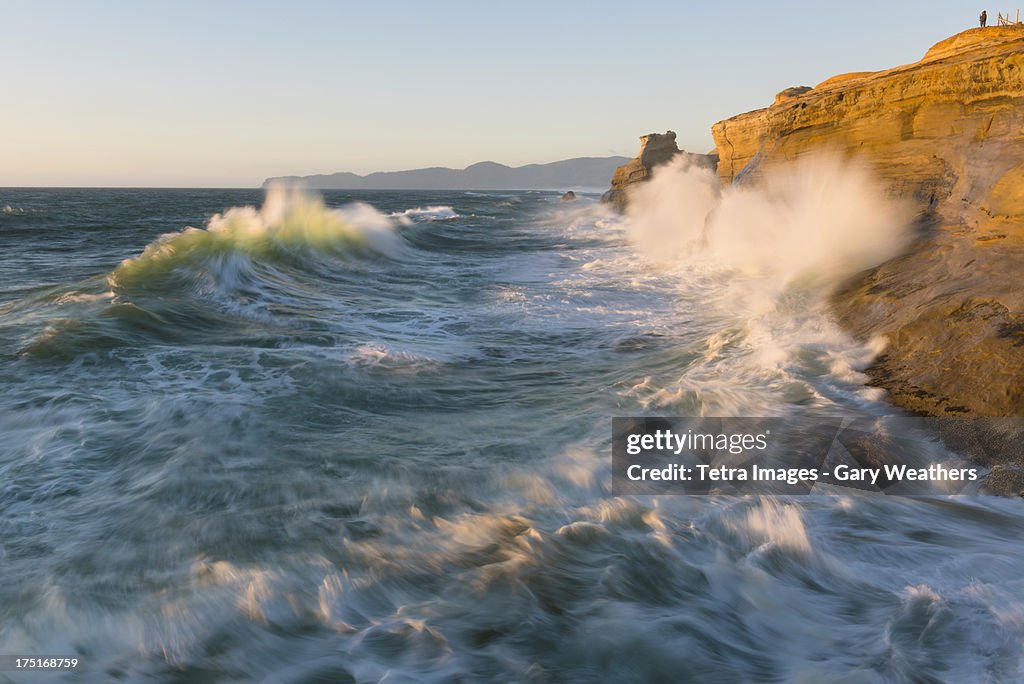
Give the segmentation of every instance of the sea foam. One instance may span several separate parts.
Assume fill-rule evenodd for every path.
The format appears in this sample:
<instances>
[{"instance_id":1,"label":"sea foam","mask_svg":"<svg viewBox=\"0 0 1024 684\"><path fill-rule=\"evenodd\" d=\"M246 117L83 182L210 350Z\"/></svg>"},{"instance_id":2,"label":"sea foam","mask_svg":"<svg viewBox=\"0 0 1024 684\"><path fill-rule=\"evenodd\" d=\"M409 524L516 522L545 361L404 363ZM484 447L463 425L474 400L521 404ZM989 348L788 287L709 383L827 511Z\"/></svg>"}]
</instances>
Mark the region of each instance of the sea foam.
<instances>
[{"instance_id":1,"label":"sea foam","mask_svg":"<svg viewBox=\"0 0 1024 684\"><path fill-rule=\"evenodd\" d=\"M125 260L112 273L109 280L116 287L188 264L194 264L209 259L217 260L226 280L237 280L237 273L250 258L269 259L308 250L341 254L367 250L389 257L397 257L402 249L400 239L394 232L395 224L391 219L367 204L355 203L340 209L327 208L322 199L297 189L276 186L269 188L262 209L249 206L235 207L212 217L205 229L189 227L182 231L164 234L147 246L139 256Z\"/></svg>"},{"instance_id":2,"label":"sea foam","mask_svg":"<svg viewBox=\"0 0 1024 684\"><path fill-rule=\"evenodd\" d=\"M855 273L875 266L903 251L912 239L906 207L886 198L864 165L825 154L798 160L792 166L767 172L759 183L719 188L716 174L681 157L654 172L651 182L635 187L628 210L631 239L646 256L659 262L701 261L710 262L759 279L759 287L769 286L777 292L796 281L830 292Z\"/></svg>"}]
</instances>

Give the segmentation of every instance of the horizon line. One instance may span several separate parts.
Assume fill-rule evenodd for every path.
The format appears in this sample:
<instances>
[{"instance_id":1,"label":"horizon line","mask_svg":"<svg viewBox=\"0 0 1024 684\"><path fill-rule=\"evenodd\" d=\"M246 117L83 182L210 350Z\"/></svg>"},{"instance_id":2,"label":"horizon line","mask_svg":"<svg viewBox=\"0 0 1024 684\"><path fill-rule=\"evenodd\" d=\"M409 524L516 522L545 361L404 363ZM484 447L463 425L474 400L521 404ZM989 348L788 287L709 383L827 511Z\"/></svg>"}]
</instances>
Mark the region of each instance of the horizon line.
<instances>
[{"instance_id":1,"label":"horizon line","mask_svg":"<svg viewBox=\"0 0 1024 684\"><path fill-rule=\"evenodd\" d=\"M262 185L256 186L133 186L107 185L86 186L74 185L48 185L32 186L0 186L0 192L7 190L150 190L224 190L265 191L269 189ZM407 189L397 188L328 188L306 187L296 184L297 189L307 190L320 192L325 191L346 191L361 192L365 191L384 192L566 192L560 188L411 188ZM582 189L577 192L600 192L600 189L590 190ZM585 188L589 186L578 186Z\"/></svg>"}]
</instances>

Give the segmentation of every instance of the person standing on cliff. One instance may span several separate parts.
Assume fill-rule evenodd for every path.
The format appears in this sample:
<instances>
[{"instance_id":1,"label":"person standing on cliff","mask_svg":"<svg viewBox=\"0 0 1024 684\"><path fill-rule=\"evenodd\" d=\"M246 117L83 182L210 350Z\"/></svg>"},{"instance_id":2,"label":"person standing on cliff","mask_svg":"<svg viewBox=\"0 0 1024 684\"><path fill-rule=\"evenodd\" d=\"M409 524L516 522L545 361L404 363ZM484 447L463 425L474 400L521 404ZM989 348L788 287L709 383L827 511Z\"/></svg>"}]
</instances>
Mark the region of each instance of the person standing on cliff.
<instances>
[{"instance_id":1,"label":"person standing on cliff","mask_svg":"<svg viewBox=\"0 0 1024 684\"><path fill-rule=\"evenodd\" d=\"M979 18L980 22L980 27L982 28L986 27L987 19L987 11L983 10L981 13Z\"/></svg>"}]
</instances>

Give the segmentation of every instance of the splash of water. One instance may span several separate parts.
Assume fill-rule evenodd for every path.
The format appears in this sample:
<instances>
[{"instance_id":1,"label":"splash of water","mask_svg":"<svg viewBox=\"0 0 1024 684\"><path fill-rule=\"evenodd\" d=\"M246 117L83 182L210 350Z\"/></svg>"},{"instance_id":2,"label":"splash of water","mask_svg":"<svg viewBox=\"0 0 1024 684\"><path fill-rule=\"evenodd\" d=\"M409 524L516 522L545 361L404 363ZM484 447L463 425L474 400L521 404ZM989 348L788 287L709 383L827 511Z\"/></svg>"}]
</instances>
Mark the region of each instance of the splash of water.
<instances>
[{"instance_id":1,"label":"splash of water","mask_svg":"<svg viewBox=\"0 0 1024 684\"><path fill-rule=\"evenodd\" d=\"M832 321L827 297L851 277L899 254L910 243L909 214L901 204L888 200L863 166L831 156L816 156L768 172L754 184L721 188L714 173L680 158L656 170L650 182L635 187L626 216L626 234L638 253L677 281L680 305L692 307L697 300L704 314L717 322L718 331L707 338L707 346L676 381L637 385L633 390L650 408L683 410L710 415L760 415L777 411L779 395L799 404L830 404L821 391L846 393L837 385L830 389L821 380L858 384L866 380L860 373L884 348L883 338L857 344ZM864 388L864 398L876 399L877 392Z\"/></svg>"},{"instance_id":2,"label":"splash of water","mask_svg":"<svg viewBox=\"0 0 1024 684\"><path fill-rule=\"evenodd\" d=\"M776 293L797 282L829 293L856 273L874 267L904 250L911 240L906 207L887 199L864 165L821 154L800 160L790 166L769 172L757 184L720 188L713 171L693 165L682 157L656 170L650 182L635 188L628 210L631 238L641 251L656 262L711 262L742 275L759 279L758 288L770 287Z\"/></svg>"},{"instance_id":3,"label":"splash of water","mask_svg":"<svg viewBox=\"0 0 1024 684\"><path fill-rule=\"evenodd\" d=\"M182 231L165 234L146 247L141 255L123 261L111 275L109 281L113 288L146 279L157 273L163 273L182 265L195 264L211 259L218 260L218 274L232 281L251 258L268 258L310 250L341 255L359 250L368 250L389 257L398 257L402 245L394 230L395 222L368 204L356 203L340 209L328 209L320 197L306 193L299 189L276 186L269 188L262 209L249 206L234 207L211 218L205 230L189 227Z\"/></svg>"},{"instance_id":4,"label":"splash of water","mask_svg":"<svg viewBox=\"0 0 1024 684\"><path fill-rule=\"evenodd\" d=\"M397 220L403 225L411 225L420 220L425 221L445 221L460 218L460 216L451 206L443 205L433 205L431 206L410 208L400 212L392 212L389 216Z\"/></svg>"}]
</instances>

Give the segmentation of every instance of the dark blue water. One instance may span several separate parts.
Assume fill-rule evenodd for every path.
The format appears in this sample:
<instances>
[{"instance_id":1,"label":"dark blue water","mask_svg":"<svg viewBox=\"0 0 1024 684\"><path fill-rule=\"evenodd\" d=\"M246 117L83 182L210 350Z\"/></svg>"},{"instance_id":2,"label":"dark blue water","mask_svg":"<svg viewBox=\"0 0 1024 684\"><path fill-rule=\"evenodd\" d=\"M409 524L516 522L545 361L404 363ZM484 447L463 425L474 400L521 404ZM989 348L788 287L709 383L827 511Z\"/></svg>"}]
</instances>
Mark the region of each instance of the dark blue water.
<instances>
[{"instance_id":1,"label":"dark blue water","mask_svg":"<svg viewBox=\"0 0 1024 684\"><path fill-rule=\"evenodd\" d=\"M0 654L76 655L84 665L73 674L7 673L12 681L342 682L346 681L727 682L993 682L1021 680L1024 505L985 497L913 499L848 494L779 500L723 497L615 497L610 492L610 417L617 415L878 415L890 410L859 372L875 351L838 331L813 291L756 287L706 259L656 269L632 247L630 221L605 212L591 195L566 205L547 192L329 192L316 198L251 190L0 190Z\"/></svg>"}]
</instances>

